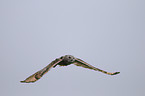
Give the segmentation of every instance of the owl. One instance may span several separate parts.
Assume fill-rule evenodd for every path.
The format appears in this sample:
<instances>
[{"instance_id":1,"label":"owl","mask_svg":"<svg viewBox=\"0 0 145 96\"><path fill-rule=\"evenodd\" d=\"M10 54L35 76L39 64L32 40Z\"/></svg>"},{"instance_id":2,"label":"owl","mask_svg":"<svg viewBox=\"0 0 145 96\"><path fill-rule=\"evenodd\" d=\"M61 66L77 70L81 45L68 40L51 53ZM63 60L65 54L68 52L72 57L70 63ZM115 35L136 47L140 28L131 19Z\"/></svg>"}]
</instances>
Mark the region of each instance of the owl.
<instances>
[{"instance_id":1,"label":"owl","mask_svg":"<svg viewBox=\"0 0 145 96\"><path fill-rule=\"evenodd\" d=\"M29 83L34 82L38 80L52 68L55 68L57 65L62 66L67 66L73 64L77 66L79 66L90 69L97 71L99 71L106 74L111 75L115 75L120 73L121 72L116 72L112 73L102 70L93 66L78 58L73 57L75 56L70 55L66 55L64 56L63 56L59 58L57 58L45 67L42 69L38 71L24 80L25 81L21 81L19 82L25 83Z\"/></svg>"}]
</instances>

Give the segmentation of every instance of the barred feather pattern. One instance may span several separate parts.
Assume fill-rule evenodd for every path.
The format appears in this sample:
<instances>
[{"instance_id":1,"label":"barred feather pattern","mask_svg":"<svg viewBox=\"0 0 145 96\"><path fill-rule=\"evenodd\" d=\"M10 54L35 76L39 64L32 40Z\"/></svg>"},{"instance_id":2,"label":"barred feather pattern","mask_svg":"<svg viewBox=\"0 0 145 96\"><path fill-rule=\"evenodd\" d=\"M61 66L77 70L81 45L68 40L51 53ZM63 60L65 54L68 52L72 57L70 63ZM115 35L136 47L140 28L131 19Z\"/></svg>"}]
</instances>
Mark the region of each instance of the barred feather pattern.
<instances>
[{"instance_id":1,"label":"barred feather pattern","mask_svg":"<svg viewBox=\"0 0 145 96\"><path fill-rule=\"evenodd\" d=\"M62 59L56 59L53 61L48 65L39 71L30 76L23 81L19 81L23 83L28 83L37 81L38 80L45 74L53 67L57 65L58 63L62 61Z\"/></svg>"},{"instance_id":2,"label":"barred feather pattern","mask_svg":"<svg viewBox=\"0 0 145 96\"><path fill-rule=\"evenodd\" d=\"M115 75L120 73L121 72L116 72L112 73L102 70L91 65L82 60L78 58L76 58L76 60L74 64L77 66L79 66L90 69L97 71L99 71L106 74L111 75Z\"/></svg>"}]
</instances>

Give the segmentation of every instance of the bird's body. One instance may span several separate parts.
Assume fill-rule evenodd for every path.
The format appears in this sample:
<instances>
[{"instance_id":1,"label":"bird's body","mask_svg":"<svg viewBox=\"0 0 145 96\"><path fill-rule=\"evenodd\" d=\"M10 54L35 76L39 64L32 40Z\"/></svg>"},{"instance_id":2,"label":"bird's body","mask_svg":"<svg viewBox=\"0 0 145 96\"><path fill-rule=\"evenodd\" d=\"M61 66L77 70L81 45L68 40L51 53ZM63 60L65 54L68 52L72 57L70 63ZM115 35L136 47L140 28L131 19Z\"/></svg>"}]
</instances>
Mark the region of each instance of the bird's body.
<instances>
[{"instance_id":1,"label":"bird's body","mask_svg":"<svg viewBox=\"0 0 145 96\"><path fill-rule=\"evenodd\" d=\"M112 73L105 71L102 70L98 68L94 67L91 65L78 58L73 57L75 56L70 55L67 55L63 56L59 58L58 58L53 61L48 65L41 70L35 73L27 78L23 81L20 82L23 82L28 83L37 81L39 79L53 67L54 68L58 65L63 66L67 66L71 64L73 64L77 66L79 66L90 69L97 71L99 71L109 75L115 75L120 73L121 72L116 72Z\"/></svg>"}]
</instances>

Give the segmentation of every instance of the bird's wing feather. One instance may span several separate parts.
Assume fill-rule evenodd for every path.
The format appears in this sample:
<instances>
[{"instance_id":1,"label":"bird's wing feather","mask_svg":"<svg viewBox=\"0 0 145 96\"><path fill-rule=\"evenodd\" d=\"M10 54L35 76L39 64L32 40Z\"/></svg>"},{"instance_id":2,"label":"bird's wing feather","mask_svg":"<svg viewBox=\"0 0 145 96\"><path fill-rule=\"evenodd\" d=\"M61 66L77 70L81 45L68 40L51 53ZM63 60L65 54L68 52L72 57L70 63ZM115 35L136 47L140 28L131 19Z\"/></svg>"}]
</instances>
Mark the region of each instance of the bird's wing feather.
<instances>
[{"instance_id":1,"label":"bird's wing feather","mask_svg":"<svg viewBox=\"0 0 145 96\"><path fill-rule=\"evenodd\" d=\"M53 61L48 65L39 71L38 71L24 80L25 81L20 81L23 83L27 83L34 82L38 80L45 74L53 67L55 66L63 60L59 58L60 59L56 59Z\"/></svg>"},{"instance_id":2,"label":"bird's wing feather","mask_svg":"<svg viewBox=\"0 0 145 96\"><path fill-rule=\"evenodd\" d=\"M82 60L78 58L75 59L77 60L73 63L77 66L79 66L90 69L97 71L99 71L109 75L115 75L120 73L121 72L116 72L112 73L102 70L91 65Z\"/></svg>"}]
</instances>

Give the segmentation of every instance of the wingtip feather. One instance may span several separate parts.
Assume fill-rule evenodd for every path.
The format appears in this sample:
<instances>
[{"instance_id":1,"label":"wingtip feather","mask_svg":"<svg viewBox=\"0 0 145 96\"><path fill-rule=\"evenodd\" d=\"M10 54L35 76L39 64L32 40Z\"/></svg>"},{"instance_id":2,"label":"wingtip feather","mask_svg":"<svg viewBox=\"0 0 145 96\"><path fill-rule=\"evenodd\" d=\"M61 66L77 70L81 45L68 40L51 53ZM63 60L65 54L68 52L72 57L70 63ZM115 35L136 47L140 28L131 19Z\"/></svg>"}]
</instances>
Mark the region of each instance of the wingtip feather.
<instances>
[{"instance_id":1,"label":"wingtip feather","mask_svg":"<svg viewBox=\"0 0 145 96\"><path fill-rule=\"evenodd\" d=\"M120 73L121 72L116 72L113 74L111 75L116 75Z\"/></svg>"},{"instance_id":2,"label":"wingtip feather","mask_svg":"<svg viewBox=\"0 0 145 96\"><path fill-rule=\"evenodd\" d=\"M24 81L19 81L22 83L27 83Z\"/></svg>"}]
</instances>

